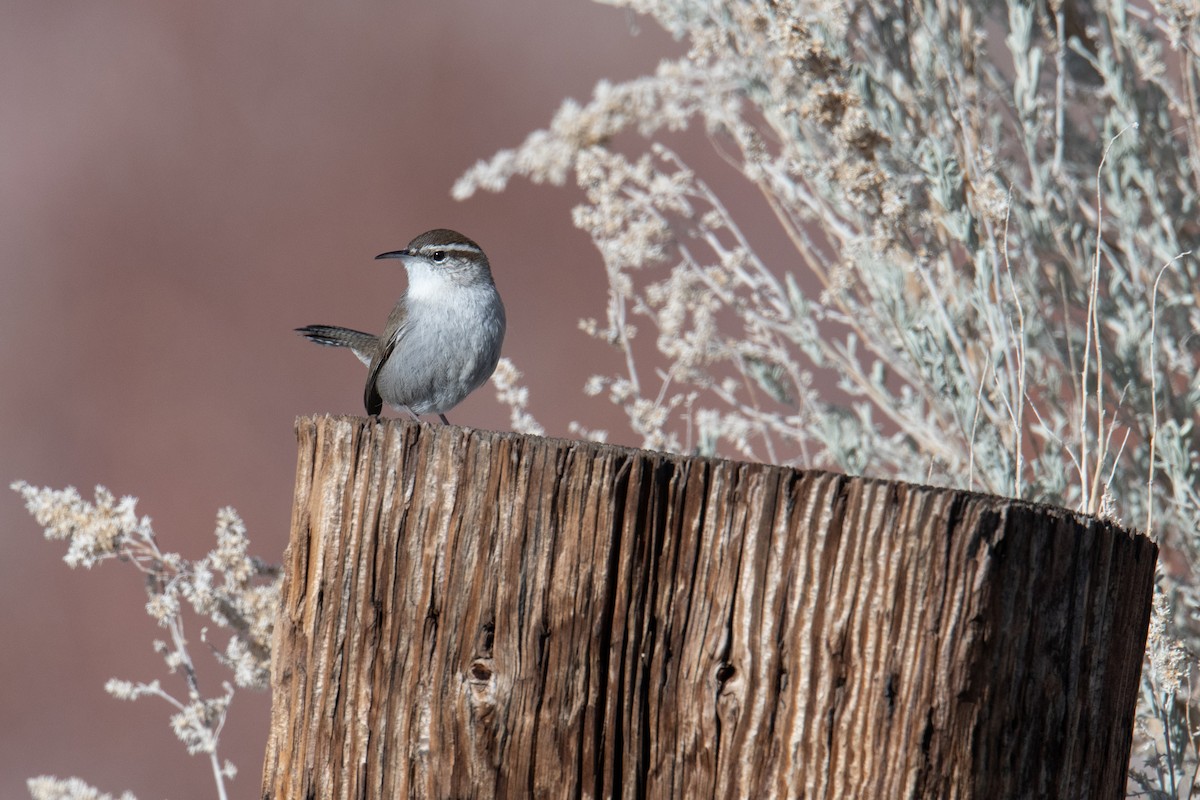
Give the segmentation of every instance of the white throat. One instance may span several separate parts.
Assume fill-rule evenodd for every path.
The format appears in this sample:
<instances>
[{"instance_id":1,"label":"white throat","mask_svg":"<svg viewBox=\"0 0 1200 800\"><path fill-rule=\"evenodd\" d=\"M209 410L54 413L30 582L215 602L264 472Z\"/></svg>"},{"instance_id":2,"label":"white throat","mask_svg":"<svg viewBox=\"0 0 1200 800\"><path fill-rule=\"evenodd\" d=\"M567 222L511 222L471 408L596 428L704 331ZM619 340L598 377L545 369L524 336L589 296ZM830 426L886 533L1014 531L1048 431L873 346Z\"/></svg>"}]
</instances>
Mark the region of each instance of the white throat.
<instances>
[{"instance_id":1,"label":"white throat","mask_svg":"<svg viewBox=\"0 0 1200 800\"><path fill-rule=\"evenodd\" d=\"M406 294L410 301L437 303L453 301L455 289L461 289L447 276L438 272L423 262L416 261L408 266L408 276L409 282Z\"/></svg>"}]
</instances>

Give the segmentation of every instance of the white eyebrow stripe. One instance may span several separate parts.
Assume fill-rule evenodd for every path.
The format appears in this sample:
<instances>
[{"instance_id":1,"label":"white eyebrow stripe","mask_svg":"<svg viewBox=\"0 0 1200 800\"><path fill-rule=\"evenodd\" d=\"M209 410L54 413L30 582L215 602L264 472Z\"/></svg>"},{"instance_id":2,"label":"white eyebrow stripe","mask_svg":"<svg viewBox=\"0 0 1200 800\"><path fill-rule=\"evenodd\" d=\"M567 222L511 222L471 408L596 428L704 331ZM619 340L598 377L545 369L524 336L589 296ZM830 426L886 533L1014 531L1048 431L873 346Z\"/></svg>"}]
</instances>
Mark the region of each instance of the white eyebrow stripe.
<instances>
[{"instance_id":1,"label":"white eyebrow stripe","mask_svg":"<svg viewBox=\"0 0 1200 800\"><path fill-rule=\"evenodd\" d=\"M421 251L451 251L475 253L482 253L481 249L476 246L464 243L449 243L447 244L435 245L431 244L423 247Z\"/></svg>"}]
</instances>

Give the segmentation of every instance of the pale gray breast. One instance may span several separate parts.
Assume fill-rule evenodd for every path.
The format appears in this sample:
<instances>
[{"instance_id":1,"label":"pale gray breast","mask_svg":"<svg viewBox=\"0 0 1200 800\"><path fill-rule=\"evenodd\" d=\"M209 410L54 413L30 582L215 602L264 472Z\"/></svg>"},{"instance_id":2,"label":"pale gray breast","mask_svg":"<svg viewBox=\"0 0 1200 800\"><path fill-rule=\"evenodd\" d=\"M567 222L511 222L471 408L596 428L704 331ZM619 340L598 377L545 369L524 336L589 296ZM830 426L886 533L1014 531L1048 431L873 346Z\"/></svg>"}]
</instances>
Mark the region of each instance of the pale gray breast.
<instances>
[{"instance_id":1,"label":"pale gray breast","mask_svg":"<svg viewBox=\"0 0 1200 800\"><path fill-rule=\"evenodd\" d=\"M451 409L489 378L498 362L506 326L503 306L493 285L462 290L455 293L453 303L432 300L410 303L406 322L391 356L381 369L377 379L377 388L384 401L394 407L407 407L417 414L443 413Z\"/></svg>"}]
</instances>

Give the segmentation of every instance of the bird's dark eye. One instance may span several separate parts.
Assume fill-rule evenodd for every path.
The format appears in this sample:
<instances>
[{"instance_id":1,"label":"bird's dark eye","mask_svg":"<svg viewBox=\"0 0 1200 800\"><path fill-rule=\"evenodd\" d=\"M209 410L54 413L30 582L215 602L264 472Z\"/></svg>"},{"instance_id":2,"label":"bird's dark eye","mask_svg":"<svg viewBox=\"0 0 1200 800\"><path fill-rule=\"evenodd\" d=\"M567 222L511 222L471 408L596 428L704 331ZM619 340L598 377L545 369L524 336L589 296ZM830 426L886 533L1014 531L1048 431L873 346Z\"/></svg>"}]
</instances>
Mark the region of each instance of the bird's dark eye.
<instances>
[{"instance_id":1,"label":"bird's dark eye","mask_svg":"<svg viewBox=\"0 0 1200 800\"><path fill-rule=\"evenodd\" d=\"M435 262L440 263L446 260L446 252L441 250L436 250L431 255L431 259Z\"/></svg>"}]
</instances>

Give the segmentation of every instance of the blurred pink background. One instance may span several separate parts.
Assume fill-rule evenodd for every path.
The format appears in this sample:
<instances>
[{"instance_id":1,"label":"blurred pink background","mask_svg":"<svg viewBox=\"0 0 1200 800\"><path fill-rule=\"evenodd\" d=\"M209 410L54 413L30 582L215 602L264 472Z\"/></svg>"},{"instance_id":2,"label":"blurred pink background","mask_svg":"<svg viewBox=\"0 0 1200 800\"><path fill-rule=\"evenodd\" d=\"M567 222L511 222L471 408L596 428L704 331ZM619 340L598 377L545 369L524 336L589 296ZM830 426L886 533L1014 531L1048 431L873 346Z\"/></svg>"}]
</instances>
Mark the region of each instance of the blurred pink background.
<instances>
[{"instance_id":1,"label":"blurred pink background","mask_svg":"<svg viewBox=\"0 0 1200 800\"><path fill-rule=\"evenodd\" d=\"M604 282L599 256L569 219L579 191L516 184L506 193L452 202L449 187L466 168L545 124L564 97L587 98L597 78L630 79L681 48L652 24L583 0L297 3L232 0L163 3L7 0L0 29L0 325L0 446L3 486L17 479L54 487L76 485L88 498L95 483L140 498L139 512L152 516L162 547L196 559L210 548L216 509L232 504L248 524L255 554L279 562L288 531L295 453L293 419L309 413L361 414L362 366L347 352L316 348L291 333L297 325L328 322L377 331L405 285L401 268L371 260L430 227L456 227L484 245L510 314L505 351L526 374L534 414L557 436L572 418L613 430L613 441L630 441L606 400L581 395L588 374L619 369L618 355L576 331L579 316L603 316ZM0 642L0 797L25 797L24 779L39 774L76 775L105 791L179 800L216 796L205 758L188 756L166 727L170 708L152 697L129 705L103 693L106 679L162 680L177 691L150 642L165 635L144 614L145 595L137 573L126 564L71 571L60 561L65 546L45 541L13 492L0 492ZM235 697L221 752L241 769L230 796L257 796L268 721L268 697L243 690ZM457 424L507 430L508 414L487 386L449 415ZM201 677L207 694L216 694L225 675L206 662ZM190 644L203 651L196 626Z\"/></svg>"}]
</instances>

